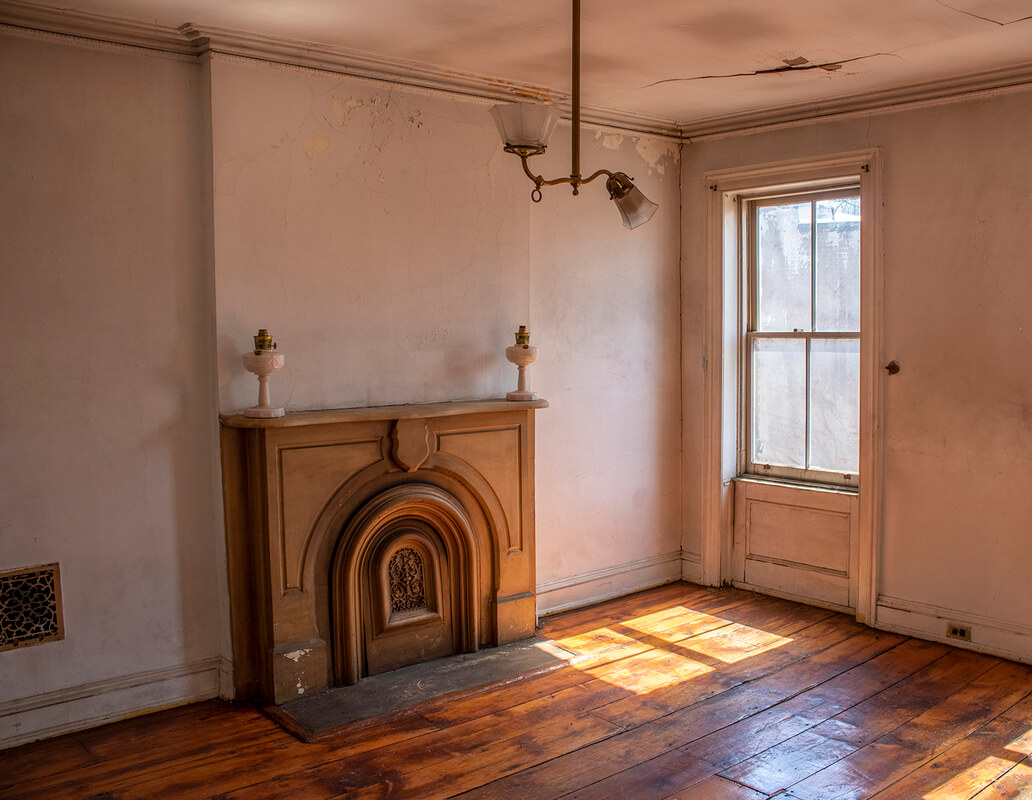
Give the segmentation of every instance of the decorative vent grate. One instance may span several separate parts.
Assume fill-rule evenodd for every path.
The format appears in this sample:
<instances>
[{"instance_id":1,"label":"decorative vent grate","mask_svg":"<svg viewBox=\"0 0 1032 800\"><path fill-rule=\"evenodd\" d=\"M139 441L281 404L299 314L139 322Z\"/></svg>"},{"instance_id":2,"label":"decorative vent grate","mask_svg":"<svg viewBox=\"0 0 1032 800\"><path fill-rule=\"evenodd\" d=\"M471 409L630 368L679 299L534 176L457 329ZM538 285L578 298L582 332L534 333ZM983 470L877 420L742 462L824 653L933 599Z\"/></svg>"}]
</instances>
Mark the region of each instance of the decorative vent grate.
<instances>
[{"instance_id":1,"label":"decorative vent grate","mask_svg":"<svg viewBox=\"0 0 1032 800\"><path fill-rule=\"evenodd\" d=\"M0 573L0 651L8 649L62 639L64 635L60 603L60 580L58 563Z\"/></svg>"},{"instance_id":2,"label":"decorative vent grate","mask_svg":"<svg viewBox=\"0 0 1032 800\"><path fill-rule=\"evenodd\" d=\"M426 598L423 560L417 551L411 548L401 548L390 558L388 569L390 583L391 613L411 611L426 608Z\"/></svg>"}]
</instances>

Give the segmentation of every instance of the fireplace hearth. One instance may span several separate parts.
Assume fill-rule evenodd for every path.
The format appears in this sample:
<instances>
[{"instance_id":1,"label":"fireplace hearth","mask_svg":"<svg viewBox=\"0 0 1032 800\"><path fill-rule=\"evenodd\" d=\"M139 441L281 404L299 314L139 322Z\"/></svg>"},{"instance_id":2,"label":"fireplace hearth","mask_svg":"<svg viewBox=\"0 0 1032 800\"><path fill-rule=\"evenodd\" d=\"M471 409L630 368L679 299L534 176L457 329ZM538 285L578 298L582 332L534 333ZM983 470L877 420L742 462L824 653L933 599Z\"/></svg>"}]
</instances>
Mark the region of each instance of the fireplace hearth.
<instances>
[{"instance_id":1,"label":"fireplace hearth","mask_svg":"<svg viewBox=\"0 0 1032 800\"><path fill-rule=\"evenodd\" d=\"M492 400L291 413L273 420L224 415L221 420L222 459L236 695L241 699L253 697L277 704L412 664L513 642L533 636L536 620L534 545L534 412L548 402Z\"/></svg>"}]
</instances>

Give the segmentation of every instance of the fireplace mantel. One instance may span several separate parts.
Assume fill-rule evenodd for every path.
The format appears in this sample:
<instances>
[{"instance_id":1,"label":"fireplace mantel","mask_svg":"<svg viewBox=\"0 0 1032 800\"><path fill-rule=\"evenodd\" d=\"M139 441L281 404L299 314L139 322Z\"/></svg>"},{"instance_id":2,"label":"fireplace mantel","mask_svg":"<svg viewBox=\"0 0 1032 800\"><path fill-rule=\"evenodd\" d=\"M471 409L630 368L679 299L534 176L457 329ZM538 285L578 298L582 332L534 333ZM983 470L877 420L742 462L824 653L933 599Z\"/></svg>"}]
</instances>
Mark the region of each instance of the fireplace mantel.
<instances>
[{"instance_id":1,"label":"fireplace mantel","mask_svg":"<svg viewBox=\"0 0 1032 800\"><path fill-rule=\"evenodd\" d=\"M540 409L548 407L548 400L540 399L529 401L511 401L503 399L487 399L483 400L454 401L431 403L288 412L285 416L276 418L252 418L241 415L223 415L219 418L224 426L243 429L254 428L277 428L331 424L345 422L374 421L425 418L526 409Z\"/></svg>"},{"instance_id":2,"label":"fireplace mantel","mask_svg":"<svg viewBox=\"0 0 1032 800\"><path fill-rule=\"evenodd\" d=\"M241 699L255 696L275 704L361 678L382 652L393 659L395 644L361 639L371 624L356 587L373 585L373 594L383 597L384 586L375 583L385 570L361 559L390 547L390 537L415 536L394 530L425 529L440 518L443 538L412 539L428 558L441 551L436 579L454 587L454 601L467 603L448 632L462 652L509 643L533 635L536 621L534 522L534 412L549 405L546 400L516 401L494 399L293 412L278 418L221 417L222 468L236 694Z\"/></svg>"}]
</instances>

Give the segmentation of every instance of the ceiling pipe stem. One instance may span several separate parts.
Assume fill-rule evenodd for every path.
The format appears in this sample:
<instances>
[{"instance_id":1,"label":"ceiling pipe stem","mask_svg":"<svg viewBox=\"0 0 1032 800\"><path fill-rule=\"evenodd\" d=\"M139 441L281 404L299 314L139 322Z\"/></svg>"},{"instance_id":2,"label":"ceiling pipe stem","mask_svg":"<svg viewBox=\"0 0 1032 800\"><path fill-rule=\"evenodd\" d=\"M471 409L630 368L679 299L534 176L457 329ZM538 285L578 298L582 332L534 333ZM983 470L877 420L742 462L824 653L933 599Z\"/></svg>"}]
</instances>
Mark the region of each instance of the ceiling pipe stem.
<instances>
[{"instance_id":1,"label":"ceiling pipe stem","mask_svg":"<svg viewBox=\"0 0 1032 800\"><path fill-rule=\"evenodd\" d=\"M581 0L571 0L572 14L572 42L571 65L572 77L571 108L571 174L567 177L548 180L532 171L527 162L528 158L544 153L559 114L555 106L494 106L491 110L502 136L505 151L520 156L524 173L535 183L530 198L536 203L542 200L542 187L567 183L571 185L573 195L578 195L580 186L607 175L606 188L621 214L625 227L633 229L652 218L658 206L650 201L635 187L631 178L624 173L600 169L583 179L580 172L581 70Z\"/></svg>"},{"instance_id":2,"label":"ceiling pipe stem","mask_svg":"<svg viewBox=\"0 0 1032 800\"><path fill-rule=\"evenodd\" d=\"M571 176L575 195L580 181L580 61L581 39L581 0L572 0L572 139L571 143L572 165Z\"/></svg>"}]
</instances>

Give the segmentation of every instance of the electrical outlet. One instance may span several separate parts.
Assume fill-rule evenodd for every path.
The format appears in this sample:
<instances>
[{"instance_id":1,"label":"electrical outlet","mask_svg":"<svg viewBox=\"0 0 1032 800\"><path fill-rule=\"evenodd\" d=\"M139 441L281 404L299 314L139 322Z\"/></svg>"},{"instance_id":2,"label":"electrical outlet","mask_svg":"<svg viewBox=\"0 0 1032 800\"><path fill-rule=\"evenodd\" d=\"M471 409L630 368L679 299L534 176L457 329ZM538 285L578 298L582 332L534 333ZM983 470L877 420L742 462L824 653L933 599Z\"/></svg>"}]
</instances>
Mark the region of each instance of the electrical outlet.
<instances>
[{"instance_id":1,"label":"electrical outlet","mask_svg":"<svg viewBox=\"0 0 1032 800\"><path fill-rule=\"evenodd\" d=\"M948 622L946 634L948 638L971 642L971 627L962 623Z\"/></svg>"}]
</instances>

